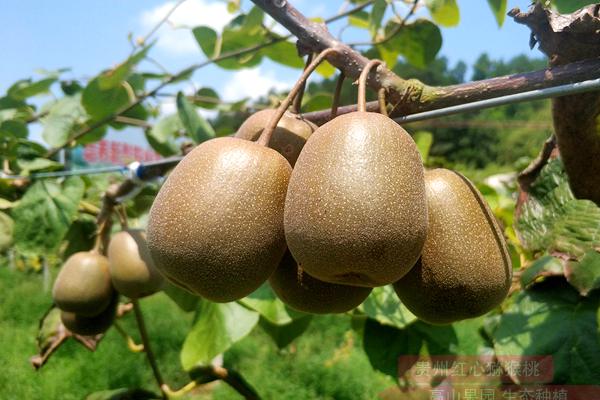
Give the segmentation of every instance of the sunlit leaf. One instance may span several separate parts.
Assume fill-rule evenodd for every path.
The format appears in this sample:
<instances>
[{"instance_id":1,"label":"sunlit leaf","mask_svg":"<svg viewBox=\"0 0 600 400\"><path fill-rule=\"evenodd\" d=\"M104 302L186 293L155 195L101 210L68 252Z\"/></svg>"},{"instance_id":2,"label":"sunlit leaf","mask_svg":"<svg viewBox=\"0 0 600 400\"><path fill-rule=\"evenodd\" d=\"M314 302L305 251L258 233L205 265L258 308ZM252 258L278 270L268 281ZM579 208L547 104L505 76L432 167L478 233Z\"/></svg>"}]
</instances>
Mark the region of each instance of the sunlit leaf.
<instances>
[{"instance_id":1,"label":"sunlit leaf","mask_svg":"<svg viewBox=\"0 0 600 400\"><path fill-rule=\"evenodd\" d=\"M197 42L206 56L206 57L211 58L218 56L217 47L216 48L218 37L217 33L211 28L206 26L199 26L191 30Z\"/></svg>"},{"instance_id":2,"label":"sunlit leaf","mask_svg":"<svg viewBox=\"0 0 600 400\"><path fill-rule=\"evenodd\" d=\"M425 3L430 12L431 15L435 22L442 26L446 27L450 27L458 25L460 18L460 14L458 6L455 0L426 0Z\"/></svg>"},{"instance_id":3,"label":"sunlit leaf","mask_svg":"<svg viewBox=\"0 0 600 400\"><path fill-rule=\"evenodd\" d=\"M591 250L584 255L579 261L570 261L565 269L565 275L570 284L579 290L580 294L587 296L590 292L592 290L600 288L600 253L594 250Z\"/></svg>"},{"instance_id":4,"label":"sunlit leaf","mask_svg":"<svg viewBox=\"0 0 600 400\"><path fill-rule=\"evenodd\" d=\"M14 222L10 216L3 212L0 212L0 253L4 252L12 246L13 240L13 232Z\"/></svg>"},{"instance_id":5,"label":"sunlit leaf","mask_svg":"<svg viewBox=\"0 0 600 400\"><path fill-rule=\"evenodd\" d=\"M11 211L15 222L14 238L17 249L21 252L27 254L48 254L56 251L66 234L75 217L79 202L84 194L84 183L79 177L70 177L61 184L52 180L43 180L35 182L27 191L16 208Z\"/></svg>"},{"instance_id":6,"label":"sunlit leaf","mask_svg":"<svg viewBox=\"0 0 600 400\"><path fill-rule=\"evenodd\" d=\"M392 286L387 286L374 288L372 292L359 308L366 314L366 315L382 324L393 326L397 328L404 328L418 319L401 303Z\"/></svg>"},{"instance_id":7,"label":"sunlit leaf","mask_svg":"<svg viewBox=\"0 0 600 400\"><path fill-rule=\"evenodd\" d=\"M303 68L304 62L302 58L298 54L295 44L291 42L287 41L282 41L272 45L266 47L260 51L268 58L280 64L295 68Z\"/></svg>"},{"instance_id":8,"label":"sunlit leaf","mask_svg":"<svg viewBox=\"0 0 600 400\"><path fill-rule=\"evenodd\" d=\"M36 95L45 93L49 92L50 86L58 80L55 76L50 78L46 78L35 82L30 79L18 81L9 88L7 92L8 96L16 100L22 100Z\"/></svg>"},{"instance_id":9,"label":"sunlit leaf","mask_svg":"<svg viewBox=\"0 0 600 400\"><path fill-rule=\"evenodd\" d=\"M369 30L371 37L375 37L378 31L381 26L382 20L386 10L387 6L387 0L375 0L370 13L369 18L368 24Z\"/></svg>"},{"instance_id":10,"label":"sunlit leaf","mask_svg":"<svg viewBox=\"0 0 600 400\"><path fill-rule=\"evenodd\" d=\"M99 78L95 78L90 81L82 92L81 102L87 113L95 120L100 120L114 113L128 104L130 100L129 94L126 88L122 85L105 89L100 86Z\"/></svg>"},{"instance_id":11,"label":"sunlit leaf","mask_svg":"<svg viewBox=\"0 0 600 400\"><path fill-rule=\"evenodd\" d=\"M132 72L132 70L139 62L145 58L152 45L148 45L143 48L131 56L125 61L116 67L101 74L98 78L98 85L101 90L106 90L118 87L122 82L126 80Z\"/></svg>"},{"instance_id":12,"label":"sunlit leaf","mask_svg":"<svg viewBox=\"0 0 600 400\"><path fill-rule=\"evenodd\" d=\"M50 109L48 115L41 120L43 127L42 136L45 142L54 147L60 147L67 143L74 129L78 124L84 118L86 114L80 102L80 94L73 96L66 96L57 101Z\"/></svg>"},{"instance_id":13,"label":"sunlit leaf","mask_svg":"<svg viewBox=\"0 0 600 400\"><path fill-rule=\"evenodd\" d=\"M184 128L195 143L200 143L214 137L215 133L212 127L197 111L195 107L186 97L182 92L178 92L176 102L179 117Z\"/></svg>"},{"instance_id":14,"label":"sunlit leaf","mask_svg":"<svg viewBox=\"0 0 600 400\"><path fill-rule=\"evenodd\" d=\"M411 64L420 68L425 68L428 64L434 60L440 49L442 44L442 37L439 27L427 20L420 19L412 23L408 24L401 28L397 34L384 44L384 47L397 51Z\"/></svg>"},{"instance_id":15,"label":"sunlit leaf","mask_svg":"<svg viewBox=\"0 0 600 400\"><path fill-rule=\"evenodd\" d=\"M208 364L218 355L223 353L232 345L250 333L250 332L258 322L259 316L257 312L250 310L235 302L220 304L202 300L197 315L194 325L186 338L181 351L181 362L184 369L188 370L199 364Z\"/></svg>"},{"instance_id":16,"label":"sunlit leaf","mask_svg":"<svg viewBox=\"0 0 600 400\"><path fill-rule=\"evenodd\" d=\"M497 23L499 27L503 25L506 14L507 0L488 0L488 3L493 13Z\"/></svg>"}]
</instances>

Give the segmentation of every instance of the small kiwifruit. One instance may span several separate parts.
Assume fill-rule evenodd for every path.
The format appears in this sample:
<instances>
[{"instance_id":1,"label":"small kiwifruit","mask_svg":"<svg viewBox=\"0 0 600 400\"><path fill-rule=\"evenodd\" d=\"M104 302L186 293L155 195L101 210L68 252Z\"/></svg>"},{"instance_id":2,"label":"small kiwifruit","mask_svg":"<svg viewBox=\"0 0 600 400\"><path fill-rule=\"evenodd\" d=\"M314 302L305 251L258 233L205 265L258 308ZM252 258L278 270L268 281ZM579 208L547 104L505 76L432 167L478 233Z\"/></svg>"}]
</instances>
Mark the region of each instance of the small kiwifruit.
<instances>
[{"instance_id":1,"label":"small kiwifruit","mask_svg":"<svg viewBox=\"0 0 600 400\"><path fill-rule=\"evenodd\" d=\"M491 211L480 193L468 179L456 172L444 169L435 169L425 173L429 216L429 225L427 237L420 260L408 274L393 285L401 301L418 317L427 322L438 324L450 323L458 320L475 317L484 314L496 306L505 298L511 285L512 273L511 262L503 235Z\"/></svg>"},{"instance_id":2,"label":"small kiwifruit","mask_svg":"<svg viewBox=\"0 0 600 400\"><path fill-rule=\"evenodd\" d=\"M127 229L116 234L112 237L108 249L107 254L110 264L110 272L113 285L119 293L133 299L150 295L160 290L164 281L162 276L155 267L147 247L145 231L137 229Z\"/></svg>"},{"instance_id":3,"label":"small kiwifruit","mask_svg":"<svg viewBox=\"0 0 600 400\"><path fill-rule=\"evenodd\" d=\"M71 312L61 311L61 320L64 326L70 331L76 334L90 336L103 333L110 328L115 319L118 305L118 296L115 292L109 305L98 315L91 317L82 316L82 315Z\"/></svg>"},{"instance_id":4,"label":"small kiwifruit","mask_svg":"<svg viewBox=\"0 0 600 400\"><path fill-rule=\"evenodd\" d=\"M269 142L269 147L274 149L284 156L293 167L304 145L311 134L317 129L316 125L300 116L287 110L279 121L275 130ZM257 140L273 115L277 113L277 109L265 109L255 113L245 120L234 136L243 139L253 141Z\"/></svg>"},{"instance_id":5,"label":"small kiwifruit","mask_svg":"<svg viewBox=\"0 0 600 400\"><path fill-rule=\"evenodd\" d=\"M237 138L223 137L204 142L187 155L171 173L157 195L150 211L147 232L149 250L156 266L167 279L191 292L216 302L234 301L251 293L267 280L282 258L286 248L283 226L283 208L291 167L285 158L274 150L256 143Z\"/></svg>"},{"instance_id":6,"label":"small kiwifruit","mask_svg":"<svg viewBox=\"0 0 600 400\"><path fill-rule=\"evenodd\" d=\"M269 283L278 297L286 304L292 308L302 312L317 314L336 313L342 313L352 310L362 303L373 289L369 288L334 284L321 281L312 277L298 267L290 252L287 251L279 266L269 279Z\"/></svg>"},{"instance_id":7,"label":"small kiwifruit","mask_svg":"<svg viewBox=\"0 0 600 400\"><path fill-rule=\"evenodd\" d=\"M420 255L427 229L427 214L422 162L414 141L397 123L384 115L368 112L353 112L336 118L317 129L307 142L299 157L291 176L285 206L284 225L288 247L301 268L313 277L326 282L369 287L381 286L395 282L408 272Z\"/></svg>"},{"instance_id":8,"label":"small kiwifruit","mask_svg":"<svg viewBox=\"0 0 600 400\"><path fill-rule=\"evenodd\" d=\"M53 289L53 299L58 308L63 311L72 312L89 317L97 315L105 309L110 302L114 291L111 282L108 259L95 251L75 253L68 258L57 276Z\"/></svg>"}]
</instances>

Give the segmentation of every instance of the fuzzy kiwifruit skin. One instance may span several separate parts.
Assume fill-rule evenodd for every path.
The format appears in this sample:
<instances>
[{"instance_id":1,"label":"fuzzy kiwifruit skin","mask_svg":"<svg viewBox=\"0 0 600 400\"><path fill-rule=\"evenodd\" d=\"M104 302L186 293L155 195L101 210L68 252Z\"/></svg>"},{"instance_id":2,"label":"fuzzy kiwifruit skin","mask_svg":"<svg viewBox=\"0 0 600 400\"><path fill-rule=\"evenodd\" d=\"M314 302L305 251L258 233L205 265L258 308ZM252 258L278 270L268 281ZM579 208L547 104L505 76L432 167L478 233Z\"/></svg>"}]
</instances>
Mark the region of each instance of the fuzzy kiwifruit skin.
<instances>
[{"instance_id":1,"label":"fuzzy kiwifruit skin","mask_svg":"<svg viewBox=\"0 0 600 400\"><path fill-rule=\"evenodd\" d=\"M109 304L114 291L111 282L108 258L96 252L79 252L72 255L68 258L57 276L53 289L53 299L58 308L63 311L72 312L89 317L97 315L103 311Z\"/></svg>"},{"instance_id":2,"label":"fuzzy kiwifruit skin","mask_svg":"<svg viewBox=\"0 0 600 400\"><path fill-rule=\"evenodd\" d=\"M287 251L279 266L269 279L270 284L276 294L285 304L298 311L315 314L342 313L349 311L357 307L365 300L372 290L371 288L334 284L321 281L312 277L300 269L289 251Z\"/></svg>"},{"instance_id":3,"label":"fuzzy kiwifruit skin","mask_svg":"<svg viewBox=\"0 0 600 400\"><path fill-rule=\"evenodd\" d=\"M311 122L292 112L286 111L279 121L275 130L269 142L269 147L274 149L284 156L293 167L303 147L310 136L318 127ZM266 109L257 112L245 120L236 133L235 137L256 142L271 118L277 111L276 109Z\"/></svg>"},{"instance_id":4,"label":"fuzzy kiwifruit skin","mask_svg":"<svg viewBox=\"0 0 600 400\"><path fill-rule=\"evenodd\" d=\"M286 238L289 249L301 268L313 277L326 282L357 286L374 287L393 283L406 274L419 257L427 232L427 214L422 161L415 144L406 131L390 119L380 114L363 112L356 112L340 116L320 127L307 142L292 172L286 200L284 222Z\"/></svg>"},{"instance_id":5,"label":"fuzzy kiwifruit skin","mask_svg":"<svg viewBox=\"0 0 600 400\"><path fill-rule=\"evenodd\" d=\"M285 158L274 150L239 138L223 137L204 142L187 155L172 172L159 192L151 208L147 230L148 246L156 266L167 279L193 293L216 302L234 301L248 295L268 279L282 258L286 248L283 226L283 208L291 167Z\"/></svg>"},{"instance_id":6,"label":"fuzzy kiwifruit skin","mask_svg":"<svg viewBox=\"0 0 600 400\"><path fill-rule=\"evenodd\" d=\"M419 318L432 324L444 324L481 315L496 307L506 296L511 285L512 269L510 258L503 235L491 211L482 196L470 181L458 173L445 169L435 169L425 173L429 214L429 225L427 238L420 259L407 275L394 284L395 291L407 308Z\"/></svg>"},{"instance_id":7,"label":"fuzzy kiwifruit skin","mask_svg":"<svg viewBox=\"0 0 600 400\"><path fill-rule=\"evenodd\" d=\"M117 233L112 237L108 249L107 254L110 264L110 272L113 285L118 292L130 298L135 299L150 295L161 290L164 280L162 276L155 267L147 246L145 231L137 229L129 229Z\"/></svg>"},{"instance_id":8,"label":"fuzzy kiwifruit skin","mask_svg":"<svg viewBox=\"0 0 600 400\"><path fill-rule=\"evenodd\" d=\"M71 312L61 311L61 320L64 326L70 331L76 334L87 336L97 335L107 331L115 320L118 303L118 295L115 293L109 305L98 315L91 317L84 316Z\"/></svg>"}]
</instances>

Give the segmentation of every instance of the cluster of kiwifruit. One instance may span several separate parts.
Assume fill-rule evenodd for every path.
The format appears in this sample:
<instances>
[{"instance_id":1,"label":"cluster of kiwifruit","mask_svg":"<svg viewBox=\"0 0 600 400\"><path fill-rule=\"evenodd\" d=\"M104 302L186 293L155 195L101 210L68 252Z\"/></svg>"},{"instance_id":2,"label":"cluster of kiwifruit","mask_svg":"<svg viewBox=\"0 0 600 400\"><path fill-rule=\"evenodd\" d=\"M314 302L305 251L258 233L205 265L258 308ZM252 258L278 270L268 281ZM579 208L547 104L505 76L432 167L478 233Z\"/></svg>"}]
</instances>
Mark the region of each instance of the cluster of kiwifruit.
<instances>
[{"instance_id":1,"label":"cluster of kiwifruit","mask_svg":"<svg viewBox=\"0 0 600 400\"><path fill-rule=\"evenodd\" d=\"M277 116L282 114L295 94L293 90L279 109L258 112L245 121L235 136L212 139L198 146L172 171L152 205L148 227L148 245L156 266L169 280L195 294L217 302L233 301L248 295L267 280L279 298L292 308L309 313L337 313L349 311L362 303L374 287L393 284L398 297L419 318L432 323L446 323L483 314L499 304L506 295L511 281L511 266L503 236L489 208L473 184L460 174L444 169L425 171L415 143L407 132L390 118L378 113L366 112L364 94L366 77L375 61L364 69L359 84L359 111L339 116L318 128L297 114L286 111L273 131Z\"/></svg>"},{"instance_id":2,"label":"cluster of kiwifruit","mask_svg":"<svg viewBox=\"0 0 600 400\"><path fill-rule=\"evenodd\" d=\"M126 229L112 236L107 251L107 256L100 253L100 240L91 251L75 253L68 258L59 273L53 287L53 299L55 304L61 311L61 319L65 327L72 332L81 335L95 335L103 333L111 326L116 316L119 294L135 299L150 295L161 289L163 282L163 278L154 266L148 251L144 232L136 229Z\"/></svg>"}]
</instances>

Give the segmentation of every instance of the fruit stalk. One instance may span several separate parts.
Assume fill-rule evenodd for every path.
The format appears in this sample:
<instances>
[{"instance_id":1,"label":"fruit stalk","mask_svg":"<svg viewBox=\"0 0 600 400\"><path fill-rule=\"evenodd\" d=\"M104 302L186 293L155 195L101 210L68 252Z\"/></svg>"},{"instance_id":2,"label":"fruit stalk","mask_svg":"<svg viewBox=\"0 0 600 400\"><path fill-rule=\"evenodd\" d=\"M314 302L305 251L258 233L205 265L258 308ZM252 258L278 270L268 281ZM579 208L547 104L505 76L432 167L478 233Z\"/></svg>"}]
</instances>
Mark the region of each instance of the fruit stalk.
<instances>
[{"instance_id":1,"label":"fruit stalk","mask_svg":"<svg viewBox=\"0 0 600 400\"><path fill-rule=\"evenodd\" d=\"M159 387L164 398L166 398L166 394L164 388L164 381L161 374L153 351L150 342L142 310L137 299L132 299L133 308L138 328L146 356L151 367L155 380Z\"/></svg>"},{"instance_id":2,"label":"fruit stalk","mask_svg":"<svg viewBox=\"0 0 600 400\"><path fill-rule=\"evenodd\" d=\"M302 88L308 78L321 62L326 59L326 57L337 52L337 50L333 48L328 48L317 55L315 59L310 63L282 103L278 108L276 113L272 116L257 142L259 144L266 147L269 143L272 135L279 121L287 109L292 101Z\"/></svg>"},{"instance_id":3,"label":"fruit stalk","mask_svg":"<svg viewBox=\"0 0 600 400\"><path fill-rule=\"evenodd\" d=\"M366 82L370 72L372 68L384 63L380 60L372 60L367 63L365 67L361 73L359 78L358 99L358 112L366 112Z\"/></svg>"},{"instance_id":4,"label":"fruit stalk","mask_svg":"<svg viewBox=\"0 0 600 400\"><path fill-rule=\"evenodd\" d=\"M331 108L330 119L334 119L337 115L337 110L338 112L340 98L343 85L345 79L345 75L343 71L340 71L336 85Z\"/></svg>"},{"instance_id":5,"label":"fruit stalk","mask_svg":"<svg viewBox=\"0 0 600 400\"><path fill-rule=\"evenodd\" d=\"M306 81L304 81L298 93L295 97L292 106L292 112L296 114L300 114L303 97L306 86ZM313 54L308 54L305 66L305 70L309 67L313 59Z\"/></svg>"}]
</instances>

